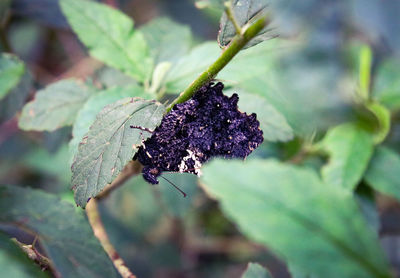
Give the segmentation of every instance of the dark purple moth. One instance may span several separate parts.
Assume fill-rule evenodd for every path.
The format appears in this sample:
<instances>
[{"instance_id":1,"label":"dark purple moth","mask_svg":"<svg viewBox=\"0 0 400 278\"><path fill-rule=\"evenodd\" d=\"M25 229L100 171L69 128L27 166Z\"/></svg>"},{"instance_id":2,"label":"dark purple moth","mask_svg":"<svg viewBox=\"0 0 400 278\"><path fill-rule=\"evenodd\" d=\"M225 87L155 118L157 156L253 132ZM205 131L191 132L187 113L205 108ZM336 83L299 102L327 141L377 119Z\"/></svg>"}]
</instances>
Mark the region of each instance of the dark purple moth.
<instances>
[{"instance_id":1,"label":"dark purple moth","mask_svg":"<svg viewBox=\"0 0 400 278\"><path fill-rule=\"evenodd\" d=\"M199 89L190 100L180 104L176 104L170 112L164 116L161 123L154 131L151 137L145 141L136 154L134 159L138 159L144 167L142 172L145 180L152 184L159 184L158 178L163 171L176 172L186 172L201 175L201 165L212 157L235 158L245 158L263 142L263 134L259 126L259 122L256 118L256 114L248 115L239 111L237 105L239 98L235 93L231 97L225 96L222 91L225 86L220 82L214 85L212 83Z\"/></svg>"}]
</instances>

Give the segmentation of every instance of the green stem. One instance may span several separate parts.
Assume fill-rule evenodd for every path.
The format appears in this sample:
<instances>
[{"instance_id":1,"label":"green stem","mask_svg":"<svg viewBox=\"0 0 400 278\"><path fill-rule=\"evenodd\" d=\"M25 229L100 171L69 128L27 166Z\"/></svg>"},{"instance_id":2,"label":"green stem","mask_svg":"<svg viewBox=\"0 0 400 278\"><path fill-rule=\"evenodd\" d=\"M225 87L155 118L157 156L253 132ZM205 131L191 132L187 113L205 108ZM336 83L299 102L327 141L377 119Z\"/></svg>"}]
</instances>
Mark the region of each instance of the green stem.
<instances>
[{"instance_id":1,"label":"green stem","mask_svg":"<svg viewBox=\"0 0 400 278\"><path fill-rule=\"evenodd\" d=\"M203 86L211 81L232 59L242 48L264 28L269 22L267 16L263 16L246 29L246 31L241 35L236 35L231 42L216 61L211 65L195 80L168 106L167 111L168 112L172 109L175 104L181 103L186 101L190 99L195 92Z\"/></svg>"},{"instance_id":2,"label":"green stem","mask_svg":"<svg viewBox=\"0 0 400 278\"><path fill-rule=\"evenodd\" d=\"M359 89L359 93L363 101L370 99L370 95L371 77L371 71L373 55L371 48L368 46L363 46L363 47L360 52L359 57L359 84L360 88Z\"/></svg>"},{"instance_id":3,"label":"green stem","mask_svg":"<svg viewBox=\"0 0 400 278\"><path fill-rule=\"evenodd\" d=\"M234 27L237 35L240 35L242 31L242 30L234 15L234 13L231 1L227 1L226 3L225 1L225 11L228 18L230 20Z\"/></svg>"}]
</instances>

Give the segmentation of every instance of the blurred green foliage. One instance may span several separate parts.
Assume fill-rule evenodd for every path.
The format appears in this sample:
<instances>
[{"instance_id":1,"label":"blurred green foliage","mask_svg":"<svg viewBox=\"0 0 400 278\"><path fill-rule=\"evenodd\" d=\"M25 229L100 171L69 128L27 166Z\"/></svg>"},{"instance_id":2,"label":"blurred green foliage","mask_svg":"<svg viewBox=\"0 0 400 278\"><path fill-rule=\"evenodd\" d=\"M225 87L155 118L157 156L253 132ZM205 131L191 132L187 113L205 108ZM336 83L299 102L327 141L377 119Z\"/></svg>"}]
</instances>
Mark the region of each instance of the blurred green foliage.
<instances>
[{"instance_id":1,"label":"blurred green foliage","mask_svg":"<svg viewBox=\"0 0 400 278\"><path fill-rule=\"evenodd\" d=\"M224 82L226 94L239 93L239 109L248 113L256 112L266 141L244 162L217 159L205 165L202 179L190 174L164 173L164 177L184 190L189 197L184 198L165 180L154 186L146 183L137 170L134 177L99 201L100 212L110 240L133 273L140 277L241 277L337 277L397 277L400 272L400 258L379 244L389 233L399 241L400 193L399 172L400 44L400 5L398 1L360 0L249 1L235 0L230 3L241 28L245 28L254 21L254 11L267 12L272 22L260 36L237 55L215 78ZM115 277L119 275L92 232L81 208L74 208L74 197L71 189L72 165L81 190L75 197L82 206L112 181L132 157L140 143L151 134L145 131L130 129L129 125L146 126L146 122L152 122L151 129L159 122L162 112L152 115L147 109L157 103L168 104L217 58L236 33L225 12L224 0L173 1L110 0L98 1L68 0L13 0L0 2L0 185L0 227L7 235L0 234L0 263L4 277L38 277L43 274L65 277ZM54 270L43 273L8 237L15 237L25 244L37 242L37 249L54 263ZM136 96L144 100L120 102ZM216 18L220 18L219 45ZM385 216L394 213L394 221ZM263 41L276 35L280 38ZM130 109L136 105L142 109Z\"/></svg>"}]
</instances>

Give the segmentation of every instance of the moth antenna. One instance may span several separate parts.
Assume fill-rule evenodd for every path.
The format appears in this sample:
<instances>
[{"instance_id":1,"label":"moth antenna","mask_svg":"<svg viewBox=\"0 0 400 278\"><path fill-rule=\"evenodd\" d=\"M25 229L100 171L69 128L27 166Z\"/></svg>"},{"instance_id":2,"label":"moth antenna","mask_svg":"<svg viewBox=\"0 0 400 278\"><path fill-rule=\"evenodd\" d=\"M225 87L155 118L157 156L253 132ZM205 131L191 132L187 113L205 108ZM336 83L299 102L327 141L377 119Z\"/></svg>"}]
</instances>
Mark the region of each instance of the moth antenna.
<instances>
[{"instance_id":1,"label":"moth antenna","mask_svg":"<svg viewBox=\"0 0 400 278\"><path fill-rule=\"evenodd\" d=\"M162 176L159 176L165 180L174 187L181 193L182 193L183 197L186 197L187 195L187 194L173 183L166 178Z\"/></svg>"}]
</instances>

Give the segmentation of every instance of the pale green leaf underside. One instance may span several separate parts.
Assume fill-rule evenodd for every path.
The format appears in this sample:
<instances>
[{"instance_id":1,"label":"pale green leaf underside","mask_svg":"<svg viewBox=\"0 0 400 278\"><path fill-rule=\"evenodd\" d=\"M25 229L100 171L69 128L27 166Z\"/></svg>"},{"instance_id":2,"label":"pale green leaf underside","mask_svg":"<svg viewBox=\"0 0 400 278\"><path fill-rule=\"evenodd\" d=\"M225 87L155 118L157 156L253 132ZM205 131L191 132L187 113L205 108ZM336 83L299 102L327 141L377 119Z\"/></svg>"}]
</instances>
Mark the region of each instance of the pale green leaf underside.
<instances>
[{"instance_id":1,"label":"pale green leaf underside","mask_svg":"<svg viewBox=\"0 0 400 278\"><path fill-rule=\"evenodd\" d=\"M159 179L159 190L161 199L165 205L166 212L170 213L173 217L179 218L183 220L192 212L192 208L194 207L194 203L198 196L197 192L199 191L197 184L198 178L197 176L189 173L176 173L170 172L165 174L166 178L173 183L180 186L182 190L184 190L187 195L183 200L182 195L178 194L175 190L171 190L170 185L167 181L163 179Z\"/></svg>"},{"instance_id":2,"label":"pale green leaf underside","mask_svg":"<svg viewBox=\"0 0 400 278\"><path fill-rule=\"evenodd\" d=\"M112 103L120 99L128 97L138 97L145 98L149 95L143 90L143 88L136 85L132 85L125 87L118 87L110 88L95 94L90 97L79 111L74 122L72 131L73 137L70 142L69 145L71 157L71 162L78 149L79 144L84 136L89 130L90 127L96 119L96 115L107 105Z\"/></svg>"},{"instance_id":3,"label":"pale green leaf underside","mask_svg":"<svg viewBox=\"0 0 400 278\"><path fill-rule=\"evenodd\" d=\"M391 110L396 110L400 109L400 79L398 78L400 74L400 63L395 59L388 59L379 65L377 69L375 80L374 79L373 97L377 99L381 103L387 107Z\"/></svg>"},{"instance_id":4,"label":"pale green leaf underside","mask_svg":"<svg viewBox=\"0 0 400 278\"><path fill-rule=\"evenodd\" d=\"M199 45L192 49L190 53L178 60L176 64L172 68L166 77L165 83L168 92L178 93L182 91L202 72L217 59L221 51L220 50L215 42L206 42Z\"/></svg>"},{"instance_id":5,"label":"pale green leaf underside","mask_svg":"<svg viewBox=\"0 0 400 278\"><path fill-rule=\"evenodd\" d=\"M268 4L269 0L231 0L232 4L234 16L236 21L240 27L244 27L246 24L250 24L265 14ZM220 25L220 29L218 35L218 43L222 48L227 46L231 41L236 34L234 26L225 13L221 16ZM270 31L266 26L261 32L246 45L245 48L248 48L257 44L265 40L272 38L272 35L268 33Z\"/></svg>"},{"instance_id":6,"label":"pale green leaf underside","mask_svg":"<svg viewBox=\"0 0 400 278\"><path fill-rule=\"evenodd\" d=\"M275 161L253 159L245 162L239 161L228 161L220 159L213 161L204 167L204 174L202 178L202 183L207 192L219 201L223 210L238 226L244 234L254 240L267 246L287 261L291 262L305 272L315 274L319 277L331 278L344 277L388 277L388 267L376 236L366 224L351 194L341 188L327 184L323 184L313 171L283 164Z\"/></svg>"},{"instance_id":7,"label":"pale green leaf underside","mask_svg":"<svg viewBox=\"0 0 400 278\"><path fill-rule=\"evenodd\" d=\"M12 55L8 54L1 54L0 59L0 100L4 98L11 90L13 88L17 85L23 74L24 74L25 68L24 64L16 57Z\"/></svg>"},{"instance_id":8,"label":"pale green leaf underside","mask_svg":"<svg viewBox=\"0 0 400 278\"><path fill-rule=\"evenodd\" d=\"M353 190L361 179L367 167L373 151L373 137L366 131L352 124L344 124L330 129L322 142L322 146L330 154L329 161L322 169L322 176L324 181L333 185L340 186L349 190Z\"/></svg>"},{"instance_id":9,"label":"pale green leaf underside","mask_svg":"<svg viewBox=\"0 0 400 278\"><path fill-rule=\"evenodd\" d=\"M143 82L149 80L153 66L153 61L150 56L148 47L142 33L133 29L133 22L130 18L119 11L111 8L105 5L90 1L82 0L61 0L60 3L62 9L74 31L89 50L91 55L108 65L116 68L132 76L138 80Z\"/></svg>"},{"instance_id":10,"label":"pale green leaf underside","mask_svg":"<svg viewBox=\"0 0 400 278\"><path fill-rule=\"evenodd\" d=\"M230 95L233 93L237 93L239 96L239 110L248 114L256 113L257 119L260 123L260 127L263 132L263 136L265 140L273 142L280 141L285 142L291 140L293 137L293 132L291 128L288 124L284 116L278 111L264 98L260 96L248 93L242 90L238 89L231 89L224 93Z\"/></svg>"},{"instance_id":11,"label":"pale green leaf underside","mask_svg":"<svg viewBox=\"0 0 400 278\"><path fill-rule=\"evenodd\" d=\"M241 277L242 278L272 278L272 277L268 271L263 267L260 265L256 263L249 263L246 270Z\"/></svg>"},{"instance_id":12,"label":"pale green leaf underside","mask_svg":"<svg viewBox=\"0 0 400 278\"><path fill-rule=\"evenodd\" d=\"M313 275L308 275L302 271L297 268L297 267L293 265L289 262L288 265L288 269L290 273L292 278L318 278L317 276Z\"/></svg>"},{"instance_id":13,"label":"pale green leaf underside","mask_svg":"<svg viewBox=\"0 0 400 278\"><path fill-rule=\"evenodd\" d=\"M253 80L255 76L259 76L263 79L269 80L274 74L275 76L277 70L273 60L274 60L278 52L282 51L288 46L285 46L285 42L276 39L260 44L256 45L248 49L240 51L237 56L235 56L231 62L227 64L225 68L218 74L217 78L226 81L230 84L239 85L246 81ZM264 87L264 91L269 89ZM250 93L254 92L249 91Z\"/></svg>"},{"instance_id":14,"label":"pale green leaf underside","mask_svg":"<svg viewBox=\"0 0 400 278\"><path fill-rule=\"evenodd\" d=\"M2 277L28 278L39 278L48 277L45 272L41 271L39 266L35 265L19 247L6 236L0 233L0 265L1 273Z\"/></svg>"},{"instance_id":15,"label":"pale green leaf underside","mask_svg":"<svg viewBox=\"0 0 400 278\"><path fill-rule=\"evenodd\" d=\"M137 126L153 130L160 123L166 107L155 101L149 101L138 98L125 98L103 108L103 109L97 116L89 131L80 144L72 166L72 185L75 192L75 202L84 208L89 198L94 197L103 190L105 186L113 181L123 168L134 156L144 139L152 135L139 129L131 129L130 125Z\"/></svg>"},{"instance_id":16,"label":"pale green leaf underside","mask_svg":"<svg viewBox=\"0 0 400 278\"><path fill-rule=\"evenodd\" d=\"M77 211L73 205L64 201L60 201L58 197L43 192L43 191L17 187L0 185L0 223L14 224L19 227L22 227L36 234L47 255L51 260L57 270L63 278L107 278L118 277L112 263L98 241L95 237L89 224L82 213Z\"/></svg>"},{"instance_id":17,"label":"pale green leaf underside","mask_svg":"<svg viewBox=\"0 0 400 278\"><path fill-rule=\"evenodd\" d=\"M79 110L90 95L89 90L83 86L79 84L74 80L63 80L52 84L41 90L36 93L35 99L24 106L19 122L19 127L24 130L53 131L64 126L72 125Z\"/></svg>"},{"instance_id":18,"label":"pale green leaf underside","mask_svg":"<svg viewBox=\"0 0 400 278\"><path fill-rule=\"evenodd\" d=\"M380 146L376 150L371 160L371 162L367 170L365 175L365 179L371 187L378 191L383 193L394 197L400 200L400 181L399 177L400 173L400 155L394 151L388 148Z\"/></svg>"},{"instance_id":19,"label":"pale green leaf underside","mask_svg":"<svg viewBox=\"0 0 400 278\"><path fill-rule=\"evenodd\" d=\"M262 76L262 79L269 78L265 76L272 70L271 60L276 50L282 48L282 43L276 39L276 42L272 41L258 45L240 52L215 78L222 80L226 84L240 86L244 82L254 79L254 76ZM216 42L205 42L192 49L189 54L182 57L171 69L166 78L165 84L168 93L177 93L183 91L189 84L219 57L221 51Z\"/></svg>"},{"instance_id":20,"label":"pale green leaf underside","mask_svg":"<svg viewBox=\"0 0 400 278\"><path fill-rule=\"evenodd\" d=\"M140 30L143 34L149 46L152 55L156 64L163 62L174 62L180 58L188 52L192 43L192 36L190 28L188 26L179 24L168 18L162 17L163 18L158 18L151 21L147 24L141 27Z\"/></svg>"},{"instance_id":21,"label":"pale green leaf underside","mask_svg":"<svg viewBox=\"0 0 400 278\"><path fill-rule=\"evenodd\" d=\"M196 0L195 5L198 9L204 9L208 8L215 9L223 11L224 7L224 0Z\"/></svg>"},{"instance_id":22,"label":"pale green leaf underside","mask_svg":"<svg viewBox=\"0 0 400 278\"><path fill-rule=\"evenodd\" d=\"M24 166L28 167L31 171L53 177L55 178L64 185L67 186L69 185L71 178L71 172L70 165L68 159L68 148L67 144L62 144L56 152L50 152L43 147L39 147L33 148L28 152L24 156L21 160Z\"/></svg>"}]
</instances>

